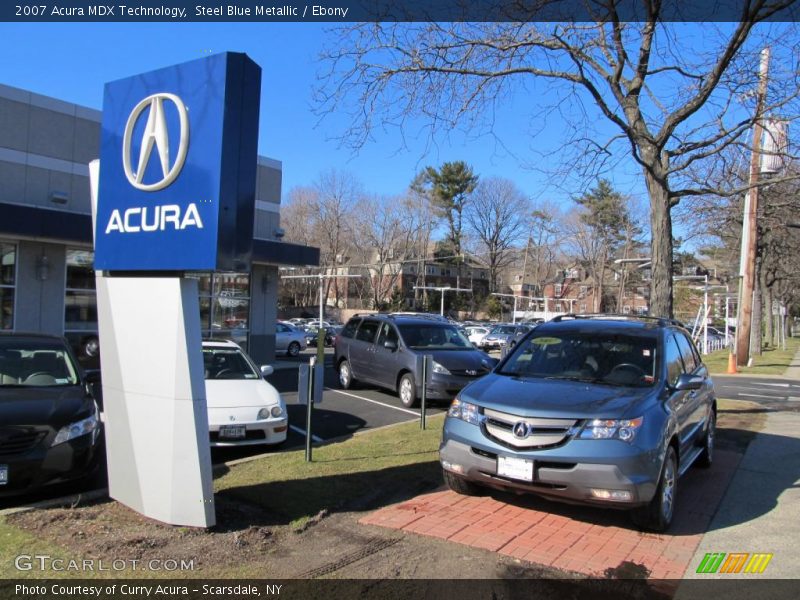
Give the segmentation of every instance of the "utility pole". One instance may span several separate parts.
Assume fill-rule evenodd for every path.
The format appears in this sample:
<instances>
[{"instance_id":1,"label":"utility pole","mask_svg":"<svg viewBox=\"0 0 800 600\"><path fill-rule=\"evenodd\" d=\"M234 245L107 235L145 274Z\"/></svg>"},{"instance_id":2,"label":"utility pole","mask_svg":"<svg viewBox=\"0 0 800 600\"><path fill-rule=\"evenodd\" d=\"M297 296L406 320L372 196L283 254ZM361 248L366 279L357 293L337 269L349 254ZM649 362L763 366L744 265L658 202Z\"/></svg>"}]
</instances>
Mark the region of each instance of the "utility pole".
<instances>
[{"instance_id":1,"label":"utility pole","mask_svg":"<svg viewBox=\"0 0 800 600\"><path fill-rule=\"evenodd\" d=\"M753 145L750 168L750 189L745 199L740 269L740 296L738 305L737 324L736 365L747 366L751 354L750 341L753 313L753 297L755 286L755 271L757 239L758 184L760 174L761 140L763 134L762 115L767 88L770 53L769 48L763 48L761 56L755 120L753 130ZM760 342L760 334L756 339Z\"/></svg>"}]
</instances>

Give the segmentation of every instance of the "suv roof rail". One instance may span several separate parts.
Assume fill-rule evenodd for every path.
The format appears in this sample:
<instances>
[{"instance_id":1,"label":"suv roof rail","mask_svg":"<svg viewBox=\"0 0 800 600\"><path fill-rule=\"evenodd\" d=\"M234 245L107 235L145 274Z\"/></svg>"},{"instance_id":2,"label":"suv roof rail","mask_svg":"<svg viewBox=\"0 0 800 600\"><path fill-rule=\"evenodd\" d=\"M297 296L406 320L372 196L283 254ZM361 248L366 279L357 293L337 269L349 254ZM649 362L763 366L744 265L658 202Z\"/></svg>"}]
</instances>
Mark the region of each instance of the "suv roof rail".
<instances>
[{"instance_id":1,"label":"suv roof rail","mask_svg":"<svg viewBox=\"0 0 800 600\"><path fill-rule=\"evenodd\" d=\"M657 322L660 326L672 325L684 328L682 323L674 319L647 315L634 315L611 313L585 313L581 314L571 313L555 316L551 321L558 322L568 319L596 319L619 320L628 320L632 321L639 320Z\"/></svg>"}]
</instances>

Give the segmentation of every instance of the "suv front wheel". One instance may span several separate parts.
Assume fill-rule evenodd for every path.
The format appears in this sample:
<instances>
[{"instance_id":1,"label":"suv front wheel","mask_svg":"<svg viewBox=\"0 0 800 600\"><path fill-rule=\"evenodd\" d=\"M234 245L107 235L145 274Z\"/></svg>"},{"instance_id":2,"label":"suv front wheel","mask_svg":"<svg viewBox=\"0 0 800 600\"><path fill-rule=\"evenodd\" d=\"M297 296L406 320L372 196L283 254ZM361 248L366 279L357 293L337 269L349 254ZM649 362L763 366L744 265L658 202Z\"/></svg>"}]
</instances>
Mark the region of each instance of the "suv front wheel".
<instances>
[{"instance_id":1,"label":"suv front wheel","mask_svg":"<svg viewBox=\"0 0 800 600\"><path fill-rule=\"evenodd\" d=\"M677 490L678 470L677 456L673 447L669 445L661 471L660 479L654 496L650 503L636 510L632 514L634 522L643 529L658 532L665 532L671 524L673 517Z\"/></svg>"},{"instance_id":2,"label":"suv front wheel","mask_svg":"<svg viewBox=\"0 0 800 600\"><path fill-rule=\"evenodd\" d=\"M353 384L352 371L348 361L344 359L339 365L338 373L339 375L339 381L341 388L346 390L352 388Z\"/></svg>"},{"instance_id":3,"label":"suv front wheel","mask_svg":"<svg viewBox=\"0 0 800 600\"><path fill-rule=\"evenodd\" d=\"M417 398L415 381L413 375L410 373L405 373L400 379L397 392L404 407L411 408L417 406Z\"/></svg>"}]
</instances>

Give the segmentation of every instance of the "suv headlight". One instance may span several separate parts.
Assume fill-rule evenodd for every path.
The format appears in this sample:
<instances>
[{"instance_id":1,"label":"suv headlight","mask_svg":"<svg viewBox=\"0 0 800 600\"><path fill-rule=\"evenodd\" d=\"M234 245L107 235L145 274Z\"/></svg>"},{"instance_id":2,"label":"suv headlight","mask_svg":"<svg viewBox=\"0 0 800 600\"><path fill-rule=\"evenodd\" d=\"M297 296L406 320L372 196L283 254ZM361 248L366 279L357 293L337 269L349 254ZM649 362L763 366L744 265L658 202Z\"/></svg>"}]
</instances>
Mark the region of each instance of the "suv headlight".
<instances>
[{"instance_id":1,"label":"suv headlight","mask_svg":"<svg viewBox=\"0 0 800 600\"><path fill-rule=\"evenodd\" d=\"M478 406L467 402L462 401L457 398L452 401L452 402L448 410L447 416L460 419L475 425L480 425L481 419Z\"/></svg>"},{"instance_id":2,"label":"suv headlight","mask_svg":"<svg viewBox=\"0 0 800 600\"><path fill-rule=\"evenodd\" d=\"M445 375L449 375L452 373L448 369L436 361L432 361L432 371L435 373Z\"/></svg>"},{"instance_id":3,"label":"suv headlight","mask_svg":"<svg viewBox=\"0 0 800 600\"><path fill-rule=\"evenodd\" d=\"M51 445L51 447L94 432L98 429L99 423L99 417L97 407L95 407L95 412L89 417L62 427L57 433Z\"/></svg>"},{"instance_id":4,"label":"suv headlight","mask_svg":"<svg viewBox=\"0 0 800 600\"><path fill-rule=\"evenodd\" d=\"M632 419L613 420L609 419L596 419L588 421L584 426L579 435L579 439L617 439L627 442L631 442L643 423L643 417Z\"/></svg>"}]
</instances>

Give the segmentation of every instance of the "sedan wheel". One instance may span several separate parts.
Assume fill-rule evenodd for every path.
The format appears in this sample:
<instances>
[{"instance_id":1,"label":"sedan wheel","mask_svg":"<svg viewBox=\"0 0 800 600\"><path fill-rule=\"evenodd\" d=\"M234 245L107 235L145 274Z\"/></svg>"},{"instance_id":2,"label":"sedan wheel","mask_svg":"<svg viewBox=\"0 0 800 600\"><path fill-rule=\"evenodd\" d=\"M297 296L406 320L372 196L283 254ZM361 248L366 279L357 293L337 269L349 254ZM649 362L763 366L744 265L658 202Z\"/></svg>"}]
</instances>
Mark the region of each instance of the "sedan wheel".
<instances>
[{"instance_id":1,"label":"sedan wheel","mask_svg":"<svg viewBox=\"0 0 800 600\"><path fill-rule=\"evenodd\" d=\"M299 355L301 348L299 342L294 341L289 344L287 351L287 354L292 357L295 357Z\"/></svg>"}]
</instances>

